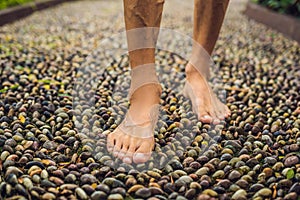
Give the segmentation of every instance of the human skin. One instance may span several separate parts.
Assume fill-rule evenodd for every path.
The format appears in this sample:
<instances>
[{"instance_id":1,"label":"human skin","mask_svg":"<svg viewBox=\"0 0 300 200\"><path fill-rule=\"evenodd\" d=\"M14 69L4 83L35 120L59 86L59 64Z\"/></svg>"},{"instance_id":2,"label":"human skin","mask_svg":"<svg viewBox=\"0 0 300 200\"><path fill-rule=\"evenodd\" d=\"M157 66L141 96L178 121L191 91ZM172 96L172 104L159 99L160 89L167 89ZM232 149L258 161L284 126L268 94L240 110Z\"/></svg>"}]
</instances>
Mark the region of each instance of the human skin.
<instances>
[{"instance_id":1,"label":"human skin","mask_svg":"<svg viewBox=\"0 0 300 200\"><path fill-rule=\"evenodd\" d=\"M220 30L224 19L229 2L229 0L194 0L194 15L193 38L194 42L193 44L192 55L189 62L186 67L186 77L187 81L191 86L191 90L193 91L194 101L199 103L195 106L197 107L197 115L199 120L205 123L217 123L230 115L230 112L227 106L220 102L218 98L213 93L206 80L209 76L209 64L207 60L212 53L219 35ZM210 93L212 95L202 95Z\"/></svg>"},{"instance_id":2,"label":"human skin","mask_svg":"<svg viewBox=\"0 0 300 200\"><path fill-rule=\"evenodd\" d=\"M217 99L216 95L206 95L213 92L208 85L206 79L209 74L209 66L203 58L211 55L219 34L228 4L229 0L194 0L194 26L193 37L194 41L192 53L190 60L186 67L186 80L189 86L188 92L194 94L190 97L192 102L197 109L197 115L199 120L206 123L218 122L231 114L229 109ZM157 40L163 9L164 0L124 0L124 13L130 64L132 70L142 65L150 63L155 63L155 44ZM109 151L127 163L133 162L138 163L146 162L150 157L151 152L154 146L154 133L148 138L143 138L138 135L133 135L125 134L117 128L113 133L109 134L107 145ZM146 84L134 91L130 99L130 107L128 111L133 119L137 124L150 121L149 114L153 105L159 104L161 92L161 88L159 84ZM144 27L154 27L158 29L148 29L136 32L133 31ZM143 46L147 48L134 48ZM142 38L137 41L136 38ZM132 77L133 80L138 77Z\"/></svg>"},{"instance_id":3,"label":"human skin","mask_svg":"<svg viewBox=\"0 0 300 200\"><path fill-rule=\"evenodd\" d=\"M158 35L158 29L160 25L162 15L164 0L124 0L124 9L125 25L127 32L127 39L130 63L130 66L132 70L144 64L155 63L155 45ZM114 156L118 157L126 163L132 163L130 162L141 163L145 162L150 158L151 152L154 146L154 138L152 132L150 137L146 138L126 134L117 128L114 132L108 135L108 143L107 141L108 151L112 152ZM154 105L159 104L161 92L161 86L158 84L147 84L135 90L130 99L130 107L128 112L133 120L138 124L150 121L149 116L151 109ZM139 28L145 28L147 27L157 27L156 32L151 29L146 29L135 32L135 30L139 30ZM137 41L136 40L137 36L143 38ZM143 77L130 77L133 79L141 78ZM131 88L136 87L131 84ZM156 74L152 74L152 76L156 76ZM140 48L142 47L148 47L146 48ZM132 84L135 81L131 81Z\"/></svg>"},{"instance_id":4,"label":"human skin","mask_svg":"<svg viewBox=\"0 0 300 200\"><path fill-rule=\"evenodd\" d=\"M194 15L193 36L194 40L198 43L211 55L215 46L225 15L229 2L229 0L194 0Z\"/></svg>"},{"instance_id":5,"label":"human skin","mask_svg":"<svg viewBox=\"0 0 300 200\"><path fill-rule=\"evenodd\" d=\"M125 27L127 31L139 28L152 27L160 28L160 26L162 15L163 10L164 0L124 0L124 9ZM155 43L151 45L153 48L141 49L137 49L137 50L130 48L130 44L134 43L135 38L130 38L130 33L132 32L127 32L127 41L129 48L129 52L130 64L131 68L148 63L155 63ZM145 34L149 34L149 36L145 36L145 41L138 41L142 47L143 42L147 43L151 40L157 42L158 32L155 33L143 33Z\"/></svg>"}]
</instances>

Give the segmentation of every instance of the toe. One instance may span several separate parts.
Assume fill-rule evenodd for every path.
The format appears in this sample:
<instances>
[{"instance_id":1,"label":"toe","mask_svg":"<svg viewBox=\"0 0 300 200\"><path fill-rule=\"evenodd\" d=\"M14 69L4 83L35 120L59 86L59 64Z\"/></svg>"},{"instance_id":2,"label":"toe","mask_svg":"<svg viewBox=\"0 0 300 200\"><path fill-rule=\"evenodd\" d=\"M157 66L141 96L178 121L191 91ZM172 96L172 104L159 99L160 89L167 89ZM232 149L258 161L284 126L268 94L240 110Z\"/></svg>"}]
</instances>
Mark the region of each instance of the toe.
<instances>
[{"instance_id":1,"label":"toe","mask_svg":"<svg viewBox=\"0 0 300 200\"><path fill-rule=\"evenodd\" d=\"M118 154L118 158L120 158L122 160L126 154L128 150L128 147L130 143L130 139L127 137L129 136L125 136L123 140L122 148L121 149Z\"/></svg>"},{"instance_id":2,"label":"toe","mask_svg":"<svg viewBox=\"0 0 300 200\"><path fill-rule=\"evenodd\" d=\"M127 153L126 155L122 160L123 162L127 164L131 164L132 162L132 154L131 156L127 156Z\"/></svg>"},{"instance_id":3,"label":"toe","mask_svg":"<svg viewBox=\"0 0 300 200\"><path fill-rule=\"evenodd\" d=\"M214 106L212 105L209 110L209 115L212 119L213 120L209 123L218 124L220 123L220 118L219 120L218 114L219 114L217 109L216 106Z\"/></svg>"},{"instance_id":4,"label":"toe","mask_svg":"<svg viewBox=\"0 0 300 200\"><path fill-rule=\"evenodd\" d=\"M113 154L116 158L121 150L122 144L122 140L120 137L117 141L116 139L116 144L114 145Z\"/></svg>"},{"instance_id":5,"label":"toe","mask_svg":"<svg viewBox=\"0 0 300 200\"><path fill-rule=\"evenodd\" d=\"M199 117L198 117L201 122L206 123L212 123L213 119L208 113L204 114L199 114Z\"/></svg>"},{"instance_id":6,"label":"toe","mask_svg":"<svg viewBox=\"0 0 300 200\"><path fill-rule=\"evenodd\" d=\"M213 119L211 123L215 125L220 123L220 118L219 120L218 113L216 112L211 112L214 114L211 114L212 119Z\"/></svg>"},{"instance_id":7,"label":"toe","mask_svg":"<svg viewBox=\"0 0 300 200\"><path fill-rule=\"evenodd\" d=\"M147 162L150 158L151 157L152 145L150 142L143 142L143 143L137 150L134 154L133 157L133 162L137 164L142 163L143 163Z\"/></svg>"},{"instance_id":8,"label":"toe","mask_svg":"<svg viewBox=\"0 0 300 200\"><path fill-rule=\"evenodd\" d=\"M122 160L123 160L124 163L130 164L132 163L133 155L136 150L135 145L133 144L131 144L128 149Z\"/></svg>"},{"instance_id":9,"label":"toe","mask_svg":"<svg viewBox=\"0 0 300 200\"><path fill-rule=\"evenodd\" d=\"M112 152L114 147L114 134L112 133L108 135L107 138L107 148L108 152Z\"/></svg>"},{"instance_id":10,"label":"toe","mask_svg":"<svg viewBox=\"0 0 300 200\"><path fill-rule=\"evenodd\" d=\"M223 115L219 115L218 118L219 121L224 121L225 120L225 116L222 114Z\"/></svg>"},{"instance_id":11,"label":"toe","mask_svg":"<svg viewBox=\"0 0 300 200\"><path fill-rule=\"evenodd\" d=\"M121 159L122 160L126 154L126 151L122 148L118 153L118 155L117 155L119 159Z\"/></svg>"},{"instance_id":12,"label":"toe","mask_svg":"<svg viewBox=\"0 0 300 200\"><path fill-rule=\"evenodd\" d=\"M216 106L214 106L216 118L219 119L216 121L220 121L224 120L226 112L224 105L220 100L216 98L214 102L214 105Z\"/></svg>"},{"instance_id":13,"label":"toe","mask_svg":"<svg viewBox=\"0 0 300 200\"><path fill-rule=\"evenodd\" d=\"M213 120L212 116L210 116L210 115L205 109L204 110L205 106L199 106L198 109L198 119L203 123L211 123Z\"/></svg>"},{"instance_id":14,"label":"toe","mask_svg":"<svg viewBox=\"0 0 300 200\"><path fill-rule=\"evenodd\" d=\"M225 104L225 111L226 109L225 113L226 111L225 117L228 118L231 114L231 112L227 106Z\"/></svg>"},{"instance_id":15,"label":"toe","mask_svg":"<svg viewBox=\"0 0 300 200\"><path fill-rule=\"evenodd\" d=\"M151 153L135 153L133 157L133 159L134 163L138 164L147 162L150 158L151 157Z\"/></svg>"},{"instance_id":16,"label":"toe","mask_svg":"<svg viewBox=\"0 0 300 200\"><path fill-rule=\"evenodd\" d=\"M219 121L221 121L225 119L225 114L226 114L225 110L220 108L219 108L216 113L216 115ZM223 106L221 107L223 108Z\"/></svg>"},{"instance_id":17,"label":"toe","mask_svg":"<svg viewBox=\"0 0 300 200\"><path fill-rule=\"evenodd\" d=\"M215 125L220 124L221 120L218 118L214 118L213 121L214 126Z\"/></svg>"}]
</instances>

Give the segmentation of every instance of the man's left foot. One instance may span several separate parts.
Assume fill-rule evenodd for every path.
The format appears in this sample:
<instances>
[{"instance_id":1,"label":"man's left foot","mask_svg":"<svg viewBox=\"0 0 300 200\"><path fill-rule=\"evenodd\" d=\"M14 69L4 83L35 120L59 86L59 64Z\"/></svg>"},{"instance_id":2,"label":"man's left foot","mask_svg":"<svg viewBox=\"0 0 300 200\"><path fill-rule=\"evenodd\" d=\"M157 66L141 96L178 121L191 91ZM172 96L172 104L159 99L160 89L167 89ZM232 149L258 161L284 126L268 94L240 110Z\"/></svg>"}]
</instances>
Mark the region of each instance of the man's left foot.
<instances>
[{"instance_id":1,"label":"man's left foot","mask_svg":"<svg viewBox=\"0 0 300 200\"><path fill-rule=\"evenodd\" d=\"M186 67L186 84L184 90L184 95L190 99L192 103L193 109L199 120L204 123L214 123L216 124L228 117L229 117L231 113L228 107L219 100L217 96L213 92L213 91L206 80L204 76L202 76L189 62Z\"/></svg>"}]
</instances>

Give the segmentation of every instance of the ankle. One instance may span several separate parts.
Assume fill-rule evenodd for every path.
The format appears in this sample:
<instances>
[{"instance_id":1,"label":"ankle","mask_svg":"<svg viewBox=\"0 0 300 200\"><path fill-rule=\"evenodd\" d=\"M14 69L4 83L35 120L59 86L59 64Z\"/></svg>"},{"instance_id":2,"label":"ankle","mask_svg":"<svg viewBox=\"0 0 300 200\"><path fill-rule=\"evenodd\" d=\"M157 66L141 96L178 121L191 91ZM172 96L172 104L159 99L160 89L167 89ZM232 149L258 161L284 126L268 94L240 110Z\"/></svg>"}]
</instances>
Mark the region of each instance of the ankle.
<instances>
[{"instance_id":1,"label":"ankle","mask_svg":"<svg viewBox=\"0 0 300 200\"><path fill-rule=\"evenodd\" d=\"M159 99L162 93L162 88L160 84L159 83L155 84L154 83L152 84L147 84L142 86L135 91L133 93L131 97L133 99L139 99L145 101L147 101L153 99Z\"/></svg>"},{"instance_id":2,"label":"ankle","mask_svg":"<svg viewBox=\"0 0 300 200\"><path fill-rule=\"evenodd\" d=\"M185 72L186 76L187 79L191 78L195 76L199 73L196 69L192 64L188 63L185 68Z\"/></svg>"}]
</instances>

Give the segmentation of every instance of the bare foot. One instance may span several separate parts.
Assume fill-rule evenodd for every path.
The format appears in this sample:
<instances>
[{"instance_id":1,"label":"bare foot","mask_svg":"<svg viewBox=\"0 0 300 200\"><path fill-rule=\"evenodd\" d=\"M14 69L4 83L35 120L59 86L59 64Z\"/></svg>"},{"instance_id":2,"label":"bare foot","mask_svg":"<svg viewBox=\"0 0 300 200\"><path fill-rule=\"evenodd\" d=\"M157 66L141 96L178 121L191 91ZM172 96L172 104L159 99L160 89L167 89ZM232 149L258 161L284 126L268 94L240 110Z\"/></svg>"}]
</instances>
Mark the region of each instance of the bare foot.
<instances>
[{"instance_id":1,"label":"bare foot","mask_svg":"<svg viewBox=\"0 0 300 200\"><path fill-rule=\"evenodd\" d=\"M228 117L231 113L227 106L222 103L213 92L211 88L208 84L205 78L189 63L188 63L186 67L186 80L187 82L184 91L184 95L190 98L193 106L193 110L197 116L200 121L204 123L214 123L216 124Z\"/></svg>"},{"instance_id":2,"label":"bare foot","mask_svg":"<svg viewBox=\"0 0 300 200\"><path fill-rule=\"evenodd\" d=\"M153 116L151 116L151 112L154 112L154 114L158 114L158 110L156 109L158 105L160 100L161 90L161 86L157 84L148 84L139 88L135 91L131 97L130 102L131 104L125 118L115 131L108 135L107 142L107 148L109 152L113 153L114 156L120 158L123 162L128 163L143 163L150 159L152 150L155 144L154 139L154 128L158 119L153 119Z\"/></svg>"}]
</instances>

